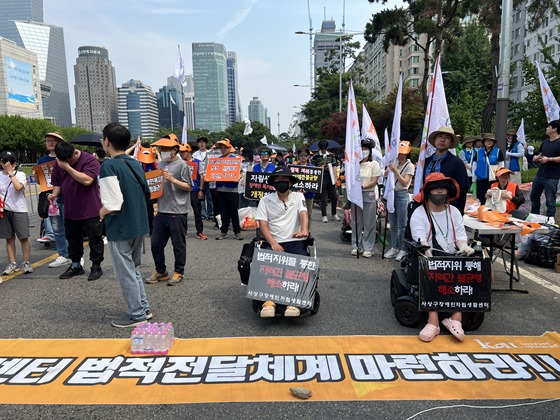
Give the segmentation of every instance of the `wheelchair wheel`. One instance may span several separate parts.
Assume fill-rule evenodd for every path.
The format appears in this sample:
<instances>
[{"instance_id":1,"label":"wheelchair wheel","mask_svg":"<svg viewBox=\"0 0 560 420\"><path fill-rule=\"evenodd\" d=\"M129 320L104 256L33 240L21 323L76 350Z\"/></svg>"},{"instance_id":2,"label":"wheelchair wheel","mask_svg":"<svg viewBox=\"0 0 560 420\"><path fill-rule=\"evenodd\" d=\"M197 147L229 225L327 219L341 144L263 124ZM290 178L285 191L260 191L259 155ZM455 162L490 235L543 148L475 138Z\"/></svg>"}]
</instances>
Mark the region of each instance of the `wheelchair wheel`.
<instances>
[{"instance_id":1,"label":"wheelchair wheel","mask_svg":"<svg viewBox=\"0 0 560 420\"><path fill-rule=\"evenodd\" d=\"M252 300L252 308L254 312L258 314L260 311L262 307L263 302L261 301L256 300Z\"/></svg>"},{"instance_id":2,"label":"wheelchair wheel","mask_svg":"<svg viewBox=\"0 0 560 420\"><path fill-rule=\"evenodd\" d=\"M422 315L418 309L418 302L413 298L409 296L403 296L398 298L395 304L394 311L395 316L400 324L406 327L416 327L420 322Z\"/></svg>"},{"instance_id":3,"label":"wheelchair wheel","mask_svg":"<svg viewBox=\"0 0 560 420\"><path fill-rule=\"evenodd\" d=\"M484 320L485 314L484 312L462 312L462 326L465 331L474 331L478 329L482 324Z\"/></svg>"},{"instance_id":4,"label":"wheelchair wheel","mask_svg":"<svg viewBox=\"0 0 560 420\"><path fill-rule=\"evenodd\" d=\"M343 229L340 233L340 237L341 241L346 242L350 242L351 240L351 233L349 233L344 230Z\"/></svg>"},{"instance_id":5,"label":"wheelchair wheel","mask_svg":"<svg viewBox=\"0 0 560 420\"><path fill-rule=\"evenodd\" d=\"M401 269L393 270L391 277L390 292L391 303L394 308L398 298L402 296L407 296L407 291L403 285L406 284L406 273Z\"/></svg>"},{"instance_id":6,"label":"wheelchair wheel","mask_svg":"<svg viewBox=\"0 0 560 420\"><path fill-rule=\"evenodd\" d=\"M320 295L318 290L316 290L315 295L314 303L313 307L309 310L311 316L312 316L316 315L319 310L320 304Z\"/></svg>"}]
</instances>

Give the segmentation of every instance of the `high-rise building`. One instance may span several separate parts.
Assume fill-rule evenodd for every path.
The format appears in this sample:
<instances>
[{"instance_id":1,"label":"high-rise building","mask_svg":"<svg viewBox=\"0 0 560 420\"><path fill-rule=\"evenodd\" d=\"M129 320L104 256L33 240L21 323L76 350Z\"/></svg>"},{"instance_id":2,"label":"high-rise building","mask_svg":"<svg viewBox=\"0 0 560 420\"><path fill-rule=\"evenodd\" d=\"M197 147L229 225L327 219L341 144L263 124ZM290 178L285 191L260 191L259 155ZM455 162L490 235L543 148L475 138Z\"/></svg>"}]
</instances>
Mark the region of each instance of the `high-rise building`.
<instances>
[{"instance_id":1,"label":"high-rise building","mask_svg":"<svg viewBox=\"0 0 560 420\"><path fill-rule=\"evenodd\" d=\"M181 90L181 84L175 77L169 77L167 85L160 88L156 96L160 127L167 127L174 131L183 125L183 105ZM174 83L175 80L178 83Z\"/></svg>"},{"instance_id":2,"label":"high-rise building","mask_svg":"<svg viewBox=\"0 0 560 420\"><path fill-rule=\"evenodd\" d=\"M156 98L151 88L139 80L131 80L122 84L122 87L118 88L118 109L119 123L127 126L132 136L135 137L139 135L146 138L153 138L159 127L158 122L158 112Z\"/></svg>"},{"instance_id":3,"label":"high-rise building","mask_svg":"<svg viewBox=\"0 0 560 420\"><path fill-rule=\"evenodd\" d=\"M33 52L18 46L14 41L0 37L0 114L15 115L19 115L26 118L43 118L40 81L39 75L37 55Z\"/></svg>"},{"instance_id":4,"label":"high-rise building","mask_svg":"<svg viewBox=\"0 0 560 420\"><path fill-rule=\"evenodd\" d=\"M248 107L248 117L250 121L258 121L265 126L269 126L270 123L267 120L267 110L257 96L252 98Z\"/></svg>"},{"instance_id":5,"label":"high-rise building","mask_svg":"<svg viewBox=\"0 0 560 420\"><path fill-rule=\"evenodd\" d=\"M0 36L16 42L20 47L24 47L18 29L16 28L15 21L22 20L29 20L37 22L43 22L43 0L0 0Z\"/></svg>"},{"instance_id":6,"label":"high-rise building","mask_svg":"<svg viewBox=\"0 0 560 420\"><path fill-rule=\"evenodd\" d=\"M187 129L191 130L195 128L195 114L194 91L194 86L193 75L186 75L184 81L184 88L183 92L185 101L185 106L184 110L186 117L187 125Z\"/></svg>"},{"instance_id":7,"label":"high-rise building","mask_svg":"<svg viewBox=\"0 0 560 420\"><path fill-rule=\"evenodd\" d=\"M78 48L78 55L74 68L75 84L74 88L76 103L75 113L77 126L99 133L108 123L118 121L117 92L115 70L109 58L107 48L93 46L83 46Z\"/></svg>"},{"instance_id":8,"label":"high-rise building","mask_svg":"<svg viewBox=\"0 0 560 420\"><path fill-rule=\"evenodd\" d=\"M201 129L206 129L212 132L224 131L228 126L228 95L227 72L227 52L224 45L216 43L192 43L192 56L194 87L195 109L195 127Z\"/></svg>"},{"instance_id":9,"label":"high-rise building","mask_svg":"<svg viewBox=\"0 0 560 420\"><path fill-rule=\"evenodd\" d=\"M227 66L228 88L228 101L229 121L229 125L232 125L233 123L242 121L242 115L238 84L237 57L236 53L228 50Z\"/></svg>"},{"instance_id":10,"label":"high-rise building","mask_svg":"<svg viewBox=\"0 0 560 420\"><path fill-rule=\"evenodd\" d=\"M314 77L314 84L317 84L318 69L333 66L339 67L340 61L340 33L336 31L336 25L334 20L323 20L321 27L321 32L315 35L313 48L314 54L314 66L315 70Z\"/></svg>"}]
</instances>

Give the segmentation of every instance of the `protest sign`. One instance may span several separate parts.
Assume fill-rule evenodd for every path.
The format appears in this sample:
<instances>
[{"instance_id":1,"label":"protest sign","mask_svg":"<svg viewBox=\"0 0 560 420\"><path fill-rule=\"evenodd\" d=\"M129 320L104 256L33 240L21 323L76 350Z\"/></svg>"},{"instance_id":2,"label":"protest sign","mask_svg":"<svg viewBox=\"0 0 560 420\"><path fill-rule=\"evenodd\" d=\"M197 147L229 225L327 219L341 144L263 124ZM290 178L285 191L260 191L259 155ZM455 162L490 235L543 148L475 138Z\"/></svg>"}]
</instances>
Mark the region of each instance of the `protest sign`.
<instances>
[{"instance_id":1,"label":"protest sign","mask_svg":"<svg viewBox=\"0 0 560 420\"><path fill-rule=\"evenodd\" d=\"M163 192L163 182L164 184L163 172L160 168L152 171L146 172L145 175L150 191L150 199L153 200L161 197Z\"/></svg>"},{"instance_id":2,"label":"protest sign","mask_svg":"<svg viewBox=\"0 0 560 420\"><path fill-rule=\"evenodd\" d=\"M210 158L209 157L205 175L205 181L210 182L237 182L240 177L241 164L242 160L241 157L230 157L226 158L218 157L216 158Z\"/></svg>"},{"instance_id":3,"label":"protest sign","mask_svg":"<svg viewBox=\"0 0 560 420\"><path fill-rule=\"evenodd\" d=\"M37 181L39 184L42 192L51 190L54 188L51 184L51 177L54 166L56 162L55 160L48 162L34 166L34 170L36 177Z\"/></svg>"},{"instance_id":4,"label":"protest sign","mask_svg":"<svg viewBox=\"0 0 560 420\"><path fill-rule=\"evenodd\" d=\"M268 178L272 174L268 173L247 171L246 175L246 179L244 196L248 199L255 200L259 200L265 196L276 191L273 186L268 184Z\"/></svg>"},{"instance_id":5,"label":"protest sign","mask_svg":"<svg viewBox=\"0 0 560 420\"><path fill-rule=\"evenodd\" d=\"M196 181L198 177L198 171L199 163L194 161L186 161L187 165L189 165L189 168L191 172L191 177L193 181Z\"/></svg>"},{"instance_id":6,"label":"protest sign","mask_svg":"<svg viewBox=\"0 0 560 420\"><path fill-rule=\"evenodd\" d=\"M306 166L296 165L288 165L293 174L300 181L291 189L298 190L302 190L305 192L311 192L317 194L321 193L323 173L323 168L319 167Z\"/></svg>"}]
</instances>

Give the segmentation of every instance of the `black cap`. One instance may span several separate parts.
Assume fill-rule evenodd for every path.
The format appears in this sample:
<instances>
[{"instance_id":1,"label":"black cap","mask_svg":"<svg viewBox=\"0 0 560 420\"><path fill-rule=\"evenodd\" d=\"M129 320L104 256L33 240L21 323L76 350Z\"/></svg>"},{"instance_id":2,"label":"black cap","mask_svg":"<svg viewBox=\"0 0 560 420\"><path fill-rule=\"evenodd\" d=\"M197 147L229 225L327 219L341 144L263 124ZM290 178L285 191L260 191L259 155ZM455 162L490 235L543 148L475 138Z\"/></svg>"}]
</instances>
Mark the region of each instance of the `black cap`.
<instances>
[{"instance_id":1,"label":"black cap","mask_svg":"<svg viewBox=\"0 0 560 420\"><path fill-rule=\"evenodd\" d=\"M16 158L16 157L14 153L10 151L2 151L0 154L0 160L2 160L10 158L12 158L15 162Z\"/></svg>"}]
</instances>

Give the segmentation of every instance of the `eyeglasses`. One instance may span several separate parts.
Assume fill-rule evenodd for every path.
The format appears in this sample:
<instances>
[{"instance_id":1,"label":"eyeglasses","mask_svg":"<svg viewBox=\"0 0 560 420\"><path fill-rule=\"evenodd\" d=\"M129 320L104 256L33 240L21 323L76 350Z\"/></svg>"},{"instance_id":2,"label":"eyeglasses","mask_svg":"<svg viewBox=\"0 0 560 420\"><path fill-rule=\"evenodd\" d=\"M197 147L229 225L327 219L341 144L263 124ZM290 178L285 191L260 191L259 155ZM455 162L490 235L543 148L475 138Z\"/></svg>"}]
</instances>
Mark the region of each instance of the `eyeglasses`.
<instances>
[{"instance_id":1,"label":"eyeglasses","mask_svg":"<svg viewBox=\"0 0 560 420\"><path fill-rule=\"evenodd\" d=\"M299 156L301 157L305 157L310 156L306 153L300 153Z\"/></svg>"},{"instance_id":2,"label":"eyeglasses","mask_svg":"<svg viewBox=\"0 0 560 420\"><path fill-rule=\"evenodd\" d=\"M269 156L269 153L267 152L263 152L259 154L262 156Z\"/></svg>"}]
</instances>

